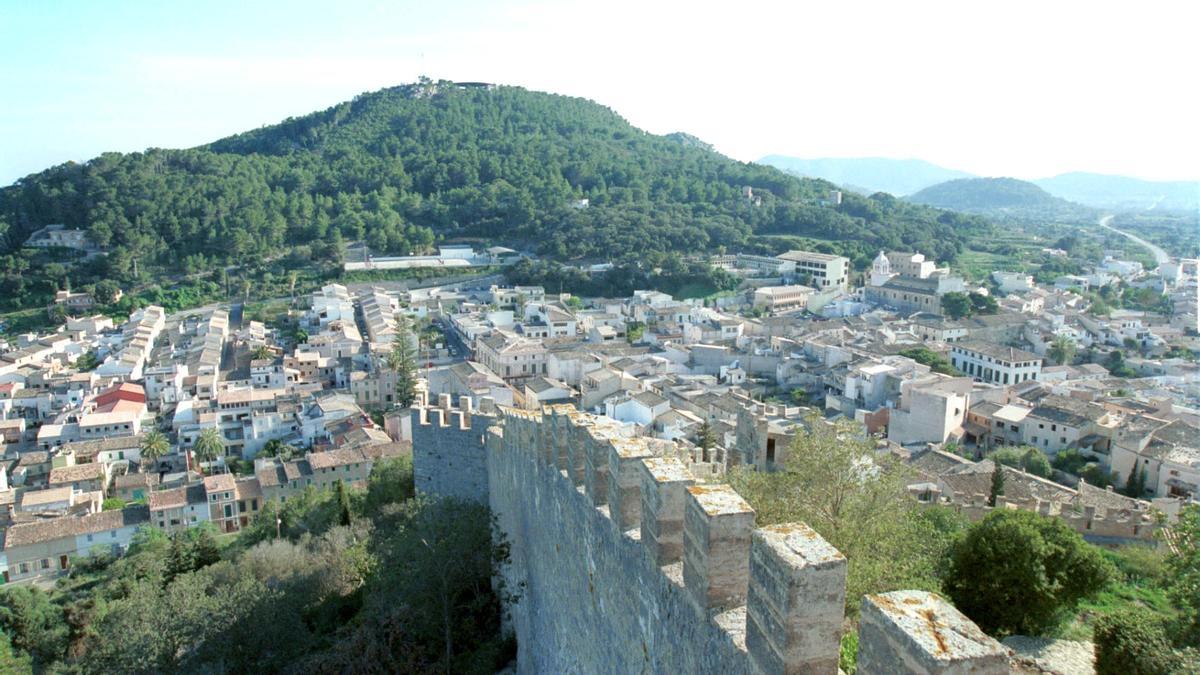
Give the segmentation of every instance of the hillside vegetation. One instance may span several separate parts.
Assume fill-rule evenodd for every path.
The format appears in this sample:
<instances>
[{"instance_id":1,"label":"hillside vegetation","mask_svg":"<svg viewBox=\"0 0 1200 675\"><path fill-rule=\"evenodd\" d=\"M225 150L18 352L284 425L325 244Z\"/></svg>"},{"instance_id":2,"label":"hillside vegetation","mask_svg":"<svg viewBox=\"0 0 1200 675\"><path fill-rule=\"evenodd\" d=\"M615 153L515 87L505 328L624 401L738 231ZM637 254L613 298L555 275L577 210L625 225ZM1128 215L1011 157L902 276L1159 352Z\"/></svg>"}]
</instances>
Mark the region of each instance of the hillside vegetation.
<instances>
[{"instance_id":1,"label":"hillside vegetation","mask_svg":"<svg viewBox=\"0 0 1200 675\"><path fill-rule=\"evenodd\" d=\"M107 153L84 164L67 163L27 177L0 192L0 239L10 254L33 230L52 222L83 228L122 260L134 256L142 265L199 270L221 263L300 251L314 258L336 258L343 241L363 239L377 252L399 254L422 250L441 240L474 238L520 246L557 259L637 257L647 251L694 253L752 245L758 232L863 242L868 249L907 246L952 259L971 235L986 231L986 222L881 199L849 195L839 208L819 204L832 185L823 181L798 179L772 168L729 160L688 135L655 136L638 130L608 108L583 99L531 92L515 87L473 88L424 81L362 95L328 109L187 150L152 149L132 154ZM570 208L578 198L590 199L590 209ZM751 186L761 205L745 198L745 186Z\"/></svg>"},{"instance_id":2,"label":"hillside vegetation","mask_svg":"<svg viewBox=\"0 0 1200 675\"><path fill-rule=\"evenodd\" d=\"M1083 222L1094 220L1096 214L1092 209L1055 197L1033 183L1010 178L969 178L949 181L928 187L908 197L909 201L934 207L1004 219L1057 221L1062 222Z\"/></svg>"}]
</instances>

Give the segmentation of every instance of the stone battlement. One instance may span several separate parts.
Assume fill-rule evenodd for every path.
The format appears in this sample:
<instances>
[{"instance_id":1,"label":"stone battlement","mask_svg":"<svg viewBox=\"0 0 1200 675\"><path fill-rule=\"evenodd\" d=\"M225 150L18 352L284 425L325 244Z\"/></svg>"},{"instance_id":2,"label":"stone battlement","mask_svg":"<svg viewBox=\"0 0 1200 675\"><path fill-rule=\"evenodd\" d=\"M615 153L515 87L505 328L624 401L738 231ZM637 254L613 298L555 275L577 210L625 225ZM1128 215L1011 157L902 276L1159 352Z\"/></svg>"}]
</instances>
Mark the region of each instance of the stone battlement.
<instances>
[{"instance_id":1,"label":"stone battlement","mask_svg":"<svg viewBox=\"0 0 1200 675\"><path fill-rule=\"evenodd\" d=\"M1151 544L1157 541L1155 534L1160 526L1153 512L1148 509L1107 509L1103 506L1089 505L1077 506L1071 503L1043 499L1035 497L1024 499L1011 499L1001 496L999 508L1012 508L1037 512L1043 516L1059 518L1086 539L1096 543L1137 541ZM987 506L987 495L976 494L971 496L944 503L974 521L982 520L994 507Z\"/></svg>"},{"instance_id":2,"label":"stone battlement","mask_svg":"<svg viewBox=\"0 0 1200 675\"><path fill-rule=\"evenodd\" d=\"M497 422L496 406L490 398L481 399L478 411L473 408L471 397L461 396L459 408L454 408L449 394L439 395L435 404L430 406L425 392L419 392L412 413L414 480L415 487L420 492L465 498L483 502L488 500L486 457L482 450L486 430Z\"/></svg>"},{"instance_id":3,"label":"stone battlement","mask_svg":"<svg viewBox=\"0 0 1200 675\"><path fill-rule=\"evenodd\" d=\"M476 433L478 418L491 422L476 450L486 467L486 497L513 550L506 581L523 590L510 613L519 643L519 672L630 672L837 673L845 594L846 559L806 524L754 527L755 511L728 485L702 482L689 470L687 449L674 443L623 435L622 426L562 404L539 411L499 407L494 416L464 415L462 423L433 424L445 407L416 410L414 456L421 491L447 494L476 491L481 486L470 478L464 491L438 472L462 470L462 457L456 465L446 460L447 448ZM930 641L909 633L918 629L893 612L887 594L864 600L880 618L862 625L859 651L874 665L860 672L1008 672L1006 651L935 594L908 591L897 607L915 598L928 622L954 632L951 639ZM427 452L417 446L445 433L452 439Z\"/></svg>"}]
</instances>

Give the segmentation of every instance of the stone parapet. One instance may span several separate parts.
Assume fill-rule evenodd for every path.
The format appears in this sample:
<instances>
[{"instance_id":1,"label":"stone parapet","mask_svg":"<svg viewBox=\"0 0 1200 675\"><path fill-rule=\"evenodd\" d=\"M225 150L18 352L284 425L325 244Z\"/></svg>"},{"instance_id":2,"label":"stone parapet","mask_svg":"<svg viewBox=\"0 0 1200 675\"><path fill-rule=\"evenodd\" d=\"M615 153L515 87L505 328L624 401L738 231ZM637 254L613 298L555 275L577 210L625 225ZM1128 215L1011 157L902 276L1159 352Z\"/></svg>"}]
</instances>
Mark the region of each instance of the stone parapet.
<instances>
[{"instance_id":1,"label":"stone parapet","mask_svg":"<svg viewBox=\"0 0 1200 675\"><path fill-rule=\"evenodd\" d=\"M755 511L730 486L703 482L689 470L690 450L672 443L634 437L610 420L558 405L535 411L493 406L497 413L445 408L440 406L414 413L414 456L434 458L472 443L485 468L485 497L511 547L511 562L504 573L513 588L521 589L508 621L518 641L517 672L609 672L836 673L844 603L846 559L803 523L755 528ZM920 672L916 666L943 667L960 661L928 650L929 626L884 611L887 601L874 600L872 621L859 637L867 646L859 666L860 673ZM951 626L958 637L941 634L951 654L970 654L977 664L991 664L978 630L942 600L920 597L913 610L930 610L933 624ZM437 494L476 491L480 484L455 460L422 461L420 490ZM979 653L957 643L967 634ZM914 664L909 671L897 670L893 663ZM433 440L443 434L454 440Z\"/></svg>"},{"instance_id":2,"label":"stone parapet","mask_svg":"<svg viewBox=\"0 0 1200 675\"><path fill-rule=\"evenodd\" d=\"M867 673L879 673L943 675L1005 675L1009 673L1008 650L993 638L987 635L965 616L939 595L922 591L897 591L863 598L859 634L858 670Z\"/></svg>"}]
</instances>

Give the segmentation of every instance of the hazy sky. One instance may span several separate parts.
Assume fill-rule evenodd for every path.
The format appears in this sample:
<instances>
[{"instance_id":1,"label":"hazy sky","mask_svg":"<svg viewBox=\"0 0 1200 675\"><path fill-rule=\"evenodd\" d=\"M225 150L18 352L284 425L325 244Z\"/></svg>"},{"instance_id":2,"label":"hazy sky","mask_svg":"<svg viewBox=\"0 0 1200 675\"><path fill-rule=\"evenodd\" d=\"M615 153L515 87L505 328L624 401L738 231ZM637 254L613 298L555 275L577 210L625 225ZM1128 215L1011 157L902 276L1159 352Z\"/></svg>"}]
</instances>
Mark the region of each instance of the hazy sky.
<instances>
[{"instance_id":1,"label":"hazy sky","mask_svg":"<svg viewBox=\"0 0 1200 675\"><path fill-rule=\"evenodd\" d=\"M88 159L103 151L189 146L326 107L361 92L428 77L503 83L596 99L650 132L687 131L744 161L775 153L805 157L852 156L916 157L979 174L1036 178L1076 169L1157 179L1200 179L1200 38L1200 2L1017 0L778 2L501 2L374 2L359 0L77 2L62 0L0 0L0 186L57 162Z\"/></svg>"}]
</instances>

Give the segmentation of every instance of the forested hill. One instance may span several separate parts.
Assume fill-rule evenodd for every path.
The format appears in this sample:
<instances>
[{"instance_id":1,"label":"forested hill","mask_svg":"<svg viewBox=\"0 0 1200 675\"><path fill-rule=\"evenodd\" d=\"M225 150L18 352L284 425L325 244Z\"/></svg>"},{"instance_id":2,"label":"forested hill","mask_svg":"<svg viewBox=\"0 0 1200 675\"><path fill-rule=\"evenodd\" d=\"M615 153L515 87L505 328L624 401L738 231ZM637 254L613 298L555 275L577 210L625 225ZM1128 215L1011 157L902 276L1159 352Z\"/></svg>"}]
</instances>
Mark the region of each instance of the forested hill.
<instances>
[{"instance_id":1,"label":"forested hill","mask_svg":"<svg viewBox=\"0 0 1200 675\"><path fill-rule=\"evenodd\" d=\"M1023 220L1035 219L1069 221L1090 221L1097 216L1092 209L1053 196L1033 183L1011 178L970 178L947 181L924 189L908 197L912 202L956 211L986 215L990 217Z\"/></svg>"},{"instance_id":2,"label":"forested hill","mask_svg":"<svg viewBox=\"0 0 1200 675\"><path fill-rule=\"evenodd\" d=\"M142 153L105 154L82 165L67 163L27 177L0 192L0 224L9 250L20 245L30 232L50 222L85 228L120 261L132 254L148 264L174 265L183 259L190 270L219 261L308 250L314 257L334 255L343 240L365 239L377 252L402 253L423 249L440 240L473 238L519 246L561 259L632 257L655 251L690 253L726 249L768 250L779 238L759 235L800 235L829 240L854 255L887 247L915 248L951 260L967 237L987 230L986 221L899 202L883 194L871 199L848 193L838 208L819 203L833 186L823 181L794 178L774 168L732 161L687 135L655 136L636 129L609 109L590 101L505 87L460 87L450 83L424 81L362 95L329 109L186 150L152 149ZM746 199L743 187L750 186L761 203ZM591 201L588 209L571 208L580 197Z\"/></svg>"}]
</instances>

